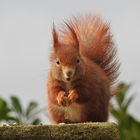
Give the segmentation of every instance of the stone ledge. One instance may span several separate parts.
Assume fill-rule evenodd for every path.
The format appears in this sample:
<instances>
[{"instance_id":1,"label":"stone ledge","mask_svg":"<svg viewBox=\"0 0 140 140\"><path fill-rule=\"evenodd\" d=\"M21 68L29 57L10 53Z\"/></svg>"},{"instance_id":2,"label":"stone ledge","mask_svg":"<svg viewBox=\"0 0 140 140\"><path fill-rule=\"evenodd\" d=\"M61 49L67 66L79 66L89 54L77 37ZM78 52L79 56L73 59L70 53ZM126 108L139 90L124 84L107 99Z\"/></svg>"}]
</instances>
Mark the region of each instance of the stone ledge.
<instances>
[{"instance_id":1,"label":"stone ledge","mask_svg":"<svg viewBox=\"0 0 140 140\"><path fill-rule=\"evenodd\" d=\"M13 126L0 126L0 140L119 140L119 133L117 125L113 123L80 123L78 124L67 124L49 125L29 125L25 126L21 125Z\"/></svg>"}]
</instances>

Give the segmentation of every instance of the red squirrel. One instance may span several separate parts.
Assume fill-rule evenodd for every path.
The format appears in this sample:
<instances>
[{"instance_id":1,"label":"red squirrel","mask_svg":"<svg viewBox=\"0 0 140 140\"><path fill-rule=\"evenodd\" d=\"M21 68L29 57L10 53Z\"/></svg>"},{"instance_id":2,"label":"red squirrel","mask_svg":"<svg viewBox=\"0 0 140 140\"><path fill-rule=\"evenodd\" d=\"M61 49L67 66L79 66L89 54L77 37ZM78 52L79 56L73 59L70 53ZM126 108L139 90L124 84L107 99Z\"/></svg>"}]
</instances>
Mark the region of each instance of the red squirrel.
<instances>
[{"instance_id":1,"label":"red squirrel","mask_svg":"<svg viewBox=\"0 0 140 140\"><path fill-rule=\"evenodd\" d=\"M84 17L75 17L69 20L65 21L59 33L56 29L53 23L52 36L53 40L52 51L50 57L51 65L47 83L48 91L48 103L49 113L51 118L54 123L69 123L92 122L102 122L107 121L108 117L109 107L109 101L111 93L111 87L114 82L118 76L118 72L119 66L116 55L116 48L113 42L112 35L110 32L110 28L108 23L104 22L100 17L96 16L88 16Z\"/></svg>"}]
</instances>

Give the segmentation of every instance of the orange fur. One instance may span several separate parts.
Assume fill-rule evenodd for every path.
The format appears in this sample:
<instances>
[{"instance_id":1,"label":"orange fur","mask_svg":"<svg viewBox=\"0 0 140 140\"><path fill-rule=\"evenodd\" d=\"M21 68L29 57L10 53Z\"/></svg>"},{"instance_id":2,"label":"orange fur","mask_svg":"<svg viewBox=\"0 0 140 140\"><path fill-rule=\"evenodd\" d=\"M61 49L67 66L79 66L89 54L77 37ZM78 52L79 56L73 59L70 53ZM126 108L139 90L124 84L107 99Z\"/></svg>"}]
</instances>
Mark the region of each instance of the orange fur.
<instances>
[{"instance_id":1,"label":"orange fur","mask_svg":"<svg viewBox=\"0 0 140 140\"><path fill-rule=\"evenodd\" d=\"M118 75L118 71L119 65L116 58L116 49L112 40L112 36L110 32L109 24L103 22L100 17L94 16L88 16L86 17L81 17L77 18L75 17L71 20L65 22L65 25L60 34L56 31L54 24L53 27L53 51L51 54L51 60L52 64L48 80L48 102L50 115L52 119L55 123L65 122L68 123L75 122L98 121L106 121L108 117L108 109L110 94L110 89L111 85L116 79ZM76 116L76 112L78 113Z\"/></svg>"}]
</instances>

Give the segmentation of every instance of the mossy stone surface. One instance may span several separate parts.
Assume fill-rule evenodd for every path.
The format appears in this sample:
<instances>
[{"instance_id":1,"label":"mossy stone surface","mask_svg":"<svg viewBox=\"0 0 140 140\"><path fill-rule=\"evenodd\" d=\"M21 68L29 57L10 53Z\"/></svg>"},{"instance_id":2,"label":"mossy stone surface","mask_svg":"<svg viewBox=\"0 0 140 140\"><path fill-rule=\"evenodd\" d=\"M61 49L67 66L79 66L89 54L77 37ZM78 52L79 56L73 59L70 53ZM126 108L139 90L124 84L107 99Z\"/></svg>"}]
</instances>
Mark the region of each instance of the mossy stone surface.
<instances>
[{"instance_id":1,"label":"mossy stone surface","mask_svg":"<svg viewBox=\"0 0 140 140\"><path fill-rule=\"evenodd\" d=\"M117 125L113 123L79 123L77 124L66 124L48 125L29 125L25 126L21 125L13 126L0 126L0 140L119 140L119 133Z\"/></svg>"}]
</instances>

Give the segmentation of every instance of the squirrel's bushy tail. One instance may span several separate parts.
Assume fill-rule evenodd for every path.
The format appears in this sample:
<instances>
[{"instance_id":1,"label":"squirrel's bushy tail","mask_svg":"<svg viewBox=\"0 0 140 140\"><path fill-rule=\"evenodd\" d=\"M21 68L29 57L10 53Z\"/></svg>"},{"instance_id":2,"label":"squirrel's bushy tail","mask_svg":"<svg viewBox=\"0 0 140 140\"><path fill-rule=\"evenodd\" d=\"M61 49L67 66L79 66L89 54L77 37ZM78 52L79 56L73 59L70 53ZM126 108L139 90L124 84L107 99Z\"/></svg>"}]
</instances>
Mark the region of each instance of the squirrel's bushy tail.
<instances>
[{"instance_id":1,"label":"squirrel's bushy tail","mask_svg":"<svg viewBox=\"0 0 140 140\"><path fill-rule=\"evenodd\" d=\"M70 40L72 32L74 38L75 36L79 43L79 48L80 54L88 58L93 61L101 67L104 71L108 77L111 83L115 83L114 82L118 76L118 72L119 66L116 56L116 48L114 44L112 39L112 35L110 32L109 24L102 21L100 17L96 16L88 16L84 17L75 17L64 23L67 25L68 29L69 30L66 29L63 33L65 40Z\"/></svg>"}]
</instances>

